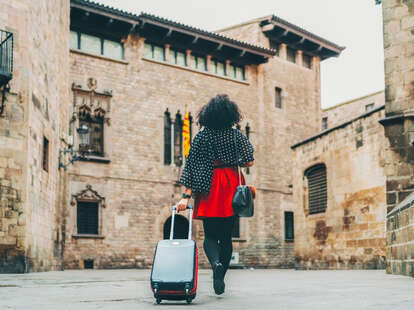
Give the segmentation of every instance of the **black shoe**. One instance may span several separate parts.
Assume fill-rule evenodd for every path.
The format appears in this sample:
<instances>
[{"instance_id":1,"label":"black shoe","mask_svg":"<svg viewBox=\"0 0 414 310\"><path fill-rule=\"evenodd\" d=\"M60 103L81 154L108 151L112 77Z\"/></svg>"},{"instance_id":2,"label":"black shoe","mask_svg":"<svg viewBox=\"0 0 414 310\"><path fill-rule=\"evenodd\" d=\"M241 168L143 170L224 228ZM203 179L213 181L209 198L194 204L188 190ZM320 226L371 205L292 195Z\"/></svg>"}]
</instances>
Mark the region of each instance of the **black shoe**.
<instances>
[{"instance_id":1,"label":"black shoe","mask_svg":"<svg viewBox=\"0 0 414 310\"><path fill-rule=\"evenodd\" d=\"M223 294L225 289L224 276L224 268L222 264L217 262L213 266L213 284L214 290L217 295L219 295Z\"/></svg>"}]
</instances>

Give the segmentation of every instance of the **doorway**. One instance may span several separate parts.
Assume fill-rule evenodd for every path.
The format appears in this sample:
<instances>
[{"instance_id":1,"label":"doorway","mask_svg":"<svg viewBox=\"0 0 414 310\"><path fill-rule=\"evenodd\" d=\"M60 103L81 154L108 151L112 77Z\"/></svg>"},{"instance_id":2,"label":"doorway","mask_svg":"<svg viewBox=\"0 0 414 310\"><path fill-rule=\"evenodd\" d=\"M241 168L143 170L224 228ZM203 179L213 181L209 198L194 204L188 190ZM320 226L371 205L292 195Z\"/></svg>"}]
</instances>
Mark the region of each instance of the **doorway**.
<instances>
[{"instance_id":1,"label":"doorway","mask_svg":"<svg viewBox=\"0 0 414 310\"><path fill-rule=\"evenodd\" d=\"M188 238L189 226L189 222L186 217L179 215L175 215L174 231L174 235L173 238L176 239L186 239ZM165 221L164 226L163 233L164 239L169 239L170 235L171 225L171 216Z\"/></svg>"}]
</instances>

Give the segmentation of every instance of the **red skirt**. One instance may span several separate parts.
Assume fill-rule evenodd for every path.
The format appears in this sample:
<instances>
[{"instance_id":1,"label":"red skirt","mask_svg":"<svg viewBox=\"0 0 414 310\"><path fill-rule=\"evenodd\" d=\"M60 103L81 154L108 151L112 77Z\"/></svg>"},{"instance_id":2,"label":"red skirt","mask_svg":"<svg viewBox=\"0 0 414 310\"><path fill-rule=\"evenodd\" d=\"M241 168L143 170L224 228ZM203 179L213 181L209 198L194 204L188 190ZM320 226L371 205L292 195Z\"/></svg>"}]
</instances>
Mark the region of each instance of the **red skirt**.
<instances>
[{"instance_id":1,"label":"red skirt","mask_svg":"<svg viewBox=\"0 0 414 310\"><path fill-rule=\"evenodd\" d=\"M217 217L221 218L226 217L230 217L234 215L231 203L236 189L239 184L238 167L225 167L223 168L214 168L210 191L208 195L204 195L200 194L195 196L195 201L193 217L195 219L200 219L213 217ZM245 184L244 176L241 173L241 183Z\"/></svg>"}]
</instances>

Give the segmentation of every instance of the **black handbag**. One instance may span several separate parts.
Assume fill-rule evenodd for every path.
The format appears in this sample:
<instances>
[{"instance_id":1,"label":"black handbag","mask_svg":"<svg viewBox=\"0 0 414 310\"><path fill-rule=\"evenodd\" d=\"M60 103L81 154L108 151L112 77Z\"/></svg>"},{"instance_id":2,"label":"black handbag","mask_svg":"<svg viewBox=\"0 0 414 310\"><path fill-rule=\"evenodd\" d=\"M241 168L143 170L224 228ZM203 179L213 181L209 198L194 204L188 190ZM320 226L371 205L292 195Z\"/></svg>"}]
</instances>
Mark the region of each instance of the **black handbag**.
<instances>
[{"instance_id":1,"label":"black handbag","mask_svg":"<svg viewBox=\"0 0 414 310\"><path fill-rule=\"evenodd\" d=\"M236 139L236 135L234 135L234 139L236 151L237 163L239 179L239 184L237 187L232 200L232 207L235 214L240 217L252 217L254 214L254 208L253 195L250 188L246 185L241 185L241 174L239 162L239 156L238 152Z\"/></svg>"}]
</instances>

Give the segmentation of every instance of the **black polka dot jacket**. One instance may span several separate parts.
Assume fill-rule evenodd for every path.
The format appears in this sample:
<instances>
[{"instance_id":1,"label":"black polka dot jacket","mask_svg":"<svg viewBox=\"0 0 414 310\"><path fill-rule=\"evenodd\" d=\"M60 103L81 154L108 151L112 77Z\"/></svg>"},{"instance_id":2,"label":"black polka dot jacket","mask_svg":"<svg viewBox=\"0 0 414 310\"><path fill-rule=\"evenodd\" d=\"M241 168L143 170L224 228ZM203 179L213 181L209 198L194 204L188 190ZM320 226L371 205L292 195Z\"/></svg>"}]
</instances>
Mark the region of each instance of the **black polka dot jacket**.
<instances>
[{"instance_id":1,"label":"black polka dot jacket","mask_svg":"<svg viewBox=\"0 0 414 310\"><path fill-rule=\"evenodd\" d=\"M254 148L247 138L240 130L232 128L222 129L218 130L205 127L194 138L191 144L190 152L185 164L179 183L190 189L195 193L209 193L213 174L214 165L214 161L218 161L226 165L231 166L243 165L254 160L253 154ZM239 158L237 157L236 146Z\"/></svg>"}]
</instances>

